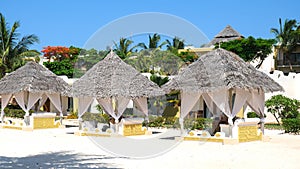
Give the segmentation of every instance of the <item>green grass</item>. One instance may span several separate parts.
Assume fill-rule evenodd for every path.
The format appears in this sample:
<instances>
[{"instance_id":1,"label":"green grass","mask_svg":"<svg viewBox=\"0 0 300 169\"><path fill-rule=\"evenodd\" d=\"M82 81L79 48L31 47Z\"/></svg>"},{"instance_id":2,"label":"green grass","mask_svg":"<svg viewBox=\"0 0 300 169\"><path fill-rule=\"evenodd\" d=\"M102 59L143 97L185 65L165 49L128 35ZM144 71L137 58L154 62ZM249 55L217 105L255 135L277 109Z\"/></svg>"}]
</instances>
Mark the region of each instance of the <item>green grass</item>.
<instances>
[{"instance_id":1,"label":"green grass","mask_svg":"<svg viewBox=\"0 0 300 169\"><path fill-rule=\"evenodd\" d=\"M278 124L274 123L275 124L267 124L263 125L265 126L265 129L276 130L283 130L283 127Z\"/></svg>"}]
</instances>

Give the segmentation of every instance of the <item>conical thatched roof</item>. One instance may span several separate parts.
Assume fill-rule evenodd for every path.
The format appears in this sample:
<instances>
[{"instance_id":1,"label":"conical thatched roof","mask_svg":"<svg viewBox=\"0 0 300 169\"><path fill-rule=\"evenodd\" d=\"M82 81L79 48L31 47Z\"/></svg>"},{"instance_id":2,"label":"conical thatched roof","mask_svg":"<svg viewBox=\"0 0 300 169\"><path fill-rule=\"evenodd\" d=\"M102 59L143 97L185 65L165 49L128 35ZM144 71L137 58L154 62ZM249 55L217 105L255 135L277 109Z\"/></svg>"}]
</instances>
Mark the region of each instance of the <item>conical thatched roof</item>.
<instances>
[{"instance_id":1,"label":"conical thatched roof","mask_svg":"<svg viewBox=\"0 0 300 169\"><path fill-rule=\"evenodd\" d=\"M8 74L0 80L0 94L10 94L17 93L21 91L28 91L34 93L38 92L59 93L65 96L69 96L71 88L64 80L53 73L46 68L39 64L34 62L28 62L27 64L19 68L15 71L11 73Z\"/></svg>"},{"instance_id":2,"label":"conical thatched roof","mask_svg":"<svg viewBox=\"0 0 300 169\"><path fill-rule=\"evenodd\" d=\"M101 61L96 64L89 70L78 80L74 82L73 87L73 93L75 97L81 97L85 96L99 98L105 98L116 97L120 96L133 98L140 97L149 97L156 96L164 94L163 90L157 85L151 81L146 77L140 73L131 66L122 61L115 53L111 52Z\"/></svg>"},{"instance_id":3,"label":"conical thatched roof","mask_svg":"<svg viewBox=\"0 0 300 169\"><path fill-rule=\"evenodd\" d=\"M227 51L223 49L216 49L212 51L207 53L202 56L195 62L190 65L181 72L174 79L170 80L167 84L163 86L163 89L167 91L176 90L180 90L194 92L200 91L203 92L211 92L223 89L239 88L248 90L255 89L261 89L265 92L283 91L282 87L267 75L257 70L251 65L242 60L239 56L231 52Z\"/></svg>"},{"instance_id":4,"label":"conical thatched roof","mask_svg":"<svg viewBox=\"0 0 300 169\"><path fill-rule=\"evenodd\" d=\"M206 45L204 46L209 47L221 42L226 42L237 39L243 38L243 37L240 33L235 30L229 25L227 25L224 29L215 36L213 40Z\"/></svg>"}]
</instances>

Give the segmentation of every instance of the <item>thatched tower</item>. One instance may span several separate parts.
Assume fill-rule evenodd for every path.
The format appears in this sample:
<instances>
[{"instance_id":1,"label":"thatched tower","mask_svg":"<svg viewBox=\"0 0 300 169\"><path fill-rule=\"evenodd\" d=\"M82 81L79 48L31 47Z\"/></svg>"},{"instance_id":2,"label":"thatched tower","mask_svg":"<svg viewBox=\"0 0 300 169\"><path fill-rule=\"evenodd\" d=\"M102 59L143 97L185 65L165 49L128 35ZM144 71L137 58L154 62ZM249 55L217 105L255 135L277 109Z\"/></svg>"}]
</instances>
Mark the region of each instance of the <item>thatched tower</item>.
<instances>
[{"instance_id":1,"label":"thatched tower","mask_svg":"<svg viewBox=\"0 0 300 169\"><path fill-rule=\"evenodd\" d=\"M62 116L61 96L69 96L70 94L71 88L64 80L53 73L43 66L37 63L33 62L28 62L27 64L21 67L15 71L8 74L0 80L0 93L2 100L2 110L1 112L2 118L4 113L3 110L6 106L11 98L14 97L22 109L26 112L25 116L29 116L29 111L38 100L45 101L48 97Z\"/></svg>"},{"instance_id":2,"label":"thatched tower","mask_svg":"<svg viewBox=\"0 0 300 169\"><path fill-rule=\"evenodd\" d=\"M227 25L223 30L216 35L212 41L211 41L206 45L204 46L209 47L214 46L216 44L223 42L227 42L232 40L239 39L243 38L243 37L240 33L235 30L229 25Z\"/></svg>"},{"instance_id":3,"label":"thatched tower","mask_svg":"<svg viewBox=\"0 0 300 169\"><path fill-rule=\"evenodd\" d=\"M74 82L73 87L73 91L74 97L79 97L79 116L82 116L89 106L95 98L108 114L110 114L116 120L121 116L131 98L137 106L141 109L143 113L148 114L147 105L147 97L152 97L165 94L158 86L132 67L124 62L115 54L116 53L111 52L102 60L95 65L89 70L78 80ZM117 105L117 109L113 110L112 101L116 101Z\"/></svg>"},{"instance_id":4,"label":"thatched tower","mask_svg":"<svg viewBox=\"0 0 300 169\"><path fill-rule=\"evenodd\" d=\"M216 49L203 55L195 62L190 65L181 72L173 79L163 86L163 89L168 92L172 90L179 90L181 93L181 122L200 98L202 96L208 107L215 117L219 115L214 113L212 107L214 103L228 118L229 124L232 124L232 120L245 104L249 106L258 114L263 118L264 112L264 92L270 92L283 91L282 87L267 75L257 70L252 66L244 61L237 55L223 49Z\"/></svg>"}]
</instances>

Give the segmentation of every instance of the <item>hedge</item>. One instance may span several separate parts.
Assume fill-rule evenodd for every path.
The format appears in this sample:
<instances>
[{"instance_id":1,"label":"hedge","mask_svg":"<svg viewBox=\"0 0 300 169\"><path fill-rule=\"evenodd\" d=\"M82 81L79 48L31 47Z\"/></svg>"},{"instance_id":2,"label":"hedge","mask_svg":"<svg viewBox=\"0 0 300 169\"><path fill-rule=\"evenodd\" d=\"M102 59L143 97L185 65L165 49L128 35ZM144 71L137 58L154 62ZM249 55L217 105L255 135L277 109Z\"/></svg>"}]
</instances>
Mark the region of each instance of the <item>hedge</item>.
<instances>
[{"instance_id":1,"label":"hedge","mask_svg":"<svg viewBox=\"0 0 300 169\"><path fill-rule=\"evenodd\" d=\"M292 118L282 119L282 124L284 129L286 133L290 133L299 134L300 132L300 116L296 117L298 118Z\"/></svg>"}]
</instances>

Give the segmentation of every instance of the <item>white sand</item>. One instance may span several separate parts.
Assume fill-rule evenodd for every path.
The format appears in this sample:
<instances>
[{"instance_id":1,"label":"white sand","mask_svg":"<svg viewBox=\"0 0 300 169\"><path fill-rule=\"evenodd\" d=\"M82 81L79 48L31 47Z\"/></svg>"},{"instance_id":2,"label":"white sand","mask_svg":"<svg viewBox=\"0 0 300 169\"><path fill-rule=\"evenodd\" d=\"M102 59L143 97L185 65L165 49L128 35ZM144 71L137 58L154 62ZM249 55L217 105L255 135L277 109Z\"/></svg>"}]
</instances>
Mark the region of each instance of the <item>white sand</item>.
<instances>
[{"instance_id":1,"label":"white sand","mask_svg":"<svg viewBox=\"0 0 300 169\"><path fill-rule=\"evenodd\" d=\"M175 148L163 155L148 159L139 160L116 157L105 152L92 143L88 137L75 136L71 134L66 134L70 129L57 129L37 130L30 132L7 129L0 129L0 168L95 168L126 168L131 169L135 168L150 169L169 168L173 169L178 168L190 169L194 168L197 169L201 168L236 169L246 168L253 169L300 169L300 136L281 134L277 131L265 131L271 138L270 142L258 142L241 143L237 145L223 145L219 143L202 143L195 141L185 141L181 143Z\"/></svg>"}]
</instances>

